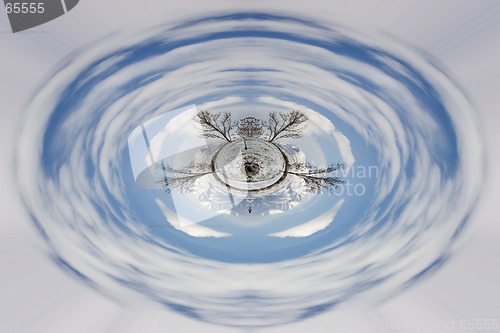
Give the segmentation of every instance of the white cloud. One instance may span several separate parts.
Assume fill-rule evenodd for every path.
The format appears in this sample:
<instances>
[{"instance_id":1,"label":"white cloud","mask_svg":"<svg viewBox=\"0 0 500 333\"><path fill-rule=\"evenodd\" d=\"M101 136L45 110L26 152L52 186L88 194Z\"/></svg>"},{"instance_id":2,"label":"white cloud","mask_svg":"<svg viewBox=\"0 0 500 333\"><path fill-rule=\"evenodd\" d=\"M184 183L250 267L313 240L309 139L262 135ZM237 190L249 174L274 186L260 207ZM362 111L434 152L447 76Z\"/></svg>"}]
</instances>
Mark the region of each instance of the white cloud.
<instances>
[{"instance_id":1,"label":"white cloud","mask_svg":"<svg viewBox=\"0 0 500 333\"><path fill-rule=\"evenodd\" d=\"M220 232L204 226L194 223L190 221L183 221L184 217L177 214L173 211L168 208L164 203L157 199L156 198L156 202L165 216L166 221L176 229L194 237L213 237L218 238L231 236L231 234Z\"/></svg>"},{"instance_id":2,"label":"white cloud","mask_svg":"<svg viewBox=\"0 0 500 333\"><path fill-rule=\"evenodd\" d=\"M460 165L454 179L446 181L426 150L430 149L429 140L435 129L411 96L394 81L383 77L379 71L339 57L324 57L325 53L313 47L296 48L296 43L270 41L261 39L209 42L184 48L164 57L156 57L126 70L96 86L89 97L76 107L60 134L61 154L64 164L51 180L40 172L41 141L49 118L60 93L82 69L98 56L152 35L148 32L125 38L110 39L86 51L69 66L50 79L30 105L24 131L19 140L19 152L22 163L18 165L19 186L27 205L45 227L59 253L111 295L125 299L147 298L148 294L135 291L118 283L114 278L128 278L163 300L172 300L197 309L207 318L216 320L230 313L242 319L251 312L253 318L279 318L280 322L292 320L308 307L343 299L361 285L386 278L370 295L375 299L395 291L444 251L459 222L470 210L480 188L481 175L474 172L481 168L481 142L470 107L444 75L437 74L420 56L375 34L362 39L371 45L386 48L412 62L432 84L443 87L439 92L447 106L459 139ZM264 86L272 96L300 91L300 96L334 113L356 131L361 142L365 141L375 147L385 169L374 200L382 200L387 192L395 195L384 212L368 206L367 219L350 234L361 238L341 246L342 239L314 253L297 259L269 264L237 265L203 259L162 242L163 248L143 240L149 237L156 238L138 224L127 205L117 152L122 148L129 130L149 116L153 116L197 98L215 93L235 95L233 90L244 87L240 75L228 76L217 70L257 64L264 63L271 67L288 68L288 72L265 73L273 85ZM325 67L328 63L363 72L398 98L397 102L408 107L413 125L419 129L419 133L408 132L392 109L380 101L365 96L355 87L329 74ZM161 65L170 65L176 61L180 67L120 100L115 97L120 84L143 72ZM83 127L101 104L111 100L96 129ZM91 160L99 175L89 180L82 158L88 150L92 152ZM416 174L411 178L399 177L406 161L405 155L414 158ZM189 227L192 235L207 237L227 236L218 231ZM379 221L381 215L387 217L387 226L371 236L367 234ZM110 222L118 216L131 231L129 235ZM349 142L337 136L342 155L349 156ZM242 291L265 298L245 302L241 300ZM331 131L331 123L320 118L321 130ZM388 213L393 207L403 207L400 218ZM208 31L222 27L208 22L201 30ZM327 220L322 220L305 233L324 227ZM316 66L300 63L307 54ZM176 38L199 33L194 27ZM259 78L258 73L247 74L244 79ZM108 190L120 204L111 203ZM289 29L291 24L273 24ZM302 30L297 27L293 32L300 35ZM178 228L181 222L171 219ZM228 52L219 52L225 45ZM318 38L328 37L319 33ZM351 140L351 133L344 133Z\"/></svg>"},{"instance_id":3,"label":"white cloud","mask_svg":"<svg viewBox=\"0 0 500 333\"><path fill-rule=\"evenodd\" d=\"M280 232L270 234L270 236L282 238L289 237L307 237L311 235L327 228L330 224L334 222L334 218L344 202L344 199L341 199L328 211L319 217L300 225Z\"/></svg>"}]
</instances>

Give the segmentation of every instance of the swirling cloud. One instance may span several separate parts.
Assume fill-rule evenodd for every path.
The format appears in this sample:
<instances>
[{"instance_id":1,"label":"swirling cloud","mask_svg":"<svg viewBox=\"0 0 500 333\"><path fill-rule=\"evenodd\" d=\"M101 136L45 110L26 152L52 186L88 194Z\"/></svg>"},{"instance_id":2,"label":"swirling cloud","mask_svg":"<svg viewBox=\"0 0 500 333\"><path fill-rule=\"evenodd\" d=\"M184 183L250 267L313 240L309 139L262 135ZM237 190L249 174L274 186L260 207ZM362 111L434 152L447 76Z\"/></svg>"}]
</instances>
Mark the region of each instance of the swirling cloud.
<instances>
[{"instance_id":1,"label":"swirling cloud","mask_svg":"<svg viewBox=\"0 0 500 333\"><path fill-rule=\"evenodd\" d=\"M19 190L27 209L56 262L93 287L116 298L133 301L146 300L197 319L226 325L263 326L297 321L355 300L378 300L397 293L447 260L477 201L482 181L483 150L473 109L460 90L430 56L383 35L294 18L255 14L237 14L194 20L133 33L114 35L69 57L32 99L19 140L17 162ZM307 200L288 212L254 220L217 216L187 233L179 230L169 211L158 207L157 200L162 194L137 188L130 166L127 145L128 133L148 119L191 103L244 115L297 105L320 114L317 132L307 133L297 143L307 156L322 164L338 158L353 165L346 175L347 184L362 185L363 195L344 193ZM321 221L321 227L299 237L266 237L305 226L309 221ZM377 172L373 178L359 172L361 167L376 166Z\"/></svg>"}]
</instances>

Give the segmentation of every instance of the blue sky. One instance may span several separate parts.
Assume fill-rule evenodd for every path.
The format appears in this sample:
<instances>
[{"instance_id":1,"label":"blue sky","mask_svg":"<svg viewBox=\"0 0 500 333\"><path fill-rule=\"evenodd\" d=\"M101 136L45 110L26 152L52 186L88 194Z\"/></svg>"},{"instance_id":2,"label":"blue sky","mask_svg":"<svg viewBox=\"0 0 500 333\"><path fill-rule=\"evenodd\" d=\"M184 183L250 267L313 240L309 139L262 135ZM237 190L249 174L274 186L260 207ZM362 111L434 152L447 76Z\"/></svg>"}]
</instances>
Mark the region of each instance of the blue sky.
<instances>
[{"instance_id":1,"label":"blue sky","mask_svg":"<svg viewBox=\"0 0 500 333\"><path fill-rule=\"evenodd\" d=\"M356 136L348 131L348 126L344 126L342 121L335 121L334 124L351 140L351 144L357 163L364 160L362 158L367 158L371 162L373 161L375 156L370 153L370 146L366 144L365 138L356 140L354 139ZM47 174L50 175L50 174L54 175L54 166L56 166L56 170L58 164L54 163L58 159L62 161L69 156L74 156L71 153L71 148L77 147L79 145L71 145L71 141L64 141L63 147L66 146L66 154L57 154L58 150L60 153L61 146L58 146L51 155L48 152L45 159L45 162L50 163L51 167L47 168L52 170ZM112 210L114 214L106 215L106 210L95 216L105 216L109 217L110 216L118 217L116 222L125 221L121 218L125 216L120 216L120 209L124 203L118 201L114 203L113 198L116 198L116 193L124 193L120 189L120 192L98 193L99 197L102 199L104 194L104 197L108 198L112 206L106 206L107 210ZM454 174L449 167L454 165L453 162L457 160L454 157L451 153L449 158L443 158L441 153L437 153L433 156L431 155L432 159L438 162L438 166L440 166L442 171L442 175L446 175L449 176ZM439 109L433 110L434 111L438 110L438 115L436 115L430 120L442 124L437 127L441 132L446 134L445 136L440 138L440 140L435 142L443 143L443 139L445 143L447 139L448 140L453 143L454 139L450 134L450 128L447 124L449 120L439 115ZM202 98L196 97L196 93L187 93L184 99L180 98L176 101L177 105L185 105L191 101L195 101L199 98L197 102ZM51 129L51 133L65 133L76 133L70 130L77 128L79 127L68 127L64 129L58 125L54 125ZM194 249L194 246L199 246L200 242L193 242L187 237L179 237L179 243L186 248L190 248L189 241L197 245L192 245ZM82 175L87 177L92 174L93 168L89 165L86 166L89 167L83 170L88 172L79 173L81 171L75 172L74 176L82 177ZM69 257L73 256L71 248L68 244L61 246L60 245L59 249ZM223 87L222 90L224 90L220 95L214 94L207 95L214 99L227 95L231 88L232 87ZM432 185L437 184L439 185L443 178L436 178L433 170L429 174L429 179L432 179ZM272 95L279 98L283 100L290 101L290 98L283 98L286 97L290 97L290 95L287 96L284 92L277 89L277 93ZM128 157L123 152L125 151L125 146L121 146L118 150L124 154L118 156L119 160L124 163L127 161L125 157ZM348 213L344 213L345 209L351 201L346 201L346 203L339 212L338 216L339 220L342 214L348 214L353 212L346 211ZM330 241L334 238L332 236L324 237L328 234L328 230L320 234L323 235L323 240ZM308 104L301 101L296 101L307 106L313 109L317 109L314 104L317 104L312 102ZM412 127L415 125L410 122L416 121L413 119L402 125ZM420 160L416 160L416 165L420 168L425 161ZM233 81L242 85L249 83L251 81ZM190 91L188 86L187 86L180 90L186 93ZM111 184L107 182L105 186L98 187L104 190ZM134 118L132 117L131 123L139 121L139 117ZM52 211L46 213L52 214L57 211L57 207L52 209L51 207ZM98 176L96 183L92 183L92 185L99 185L100 180ZM55 141L52 142L53 146L60 145L61 139L56 144ZM101 163L99 166L99 171L104 171L107 169L100 169L104 166ZM449 149L443 149L447 146L441 146L441 152L442 151L449 151ZM127 172L124 167L121 175L127 175ZM58 230L56 229L49 228L52 234ZM116 180L112 178L104 178L108 181ZM81 189L84 194L87 188L83 187ZM171 108L176 105L166 105L165 108L169 107ZM38 129L33 128L33 132L37 133ZM439 152L440 150L438 149L440 146L437 146L435 151ZM45 198L46 202L50 202L49 198ZM48 140L44 142L47 144L52 141ZM73 212L80 213L76 208ZM127 220L131 215L127 215L125 220ZM52 121L57 120L56 118L52 118ZM201 80L201 83L210 81L205 81ZM343 217L345 218L341 219L347 221L347 218ZM131 208L134 209L133 207L127 207L127 209ZM86 185L82 184L78 183L78 185ZM355 207L350 208L354 210L356 206ZM27 179L32 179L31 176ZM399 216L396 213L395 217ZM129 185L125 182L126 186ZM365 206L366 202L362 205ZM244 90L241 87L240 90ZM307 89L306 92L310 92ZM67 194L69 192L63 192ZM32 201L32 198L28 199ZM97 199L97 205L99 202ZM133 217L136 214L132 214ZM77 220L72 222L78 222ZM304 246L303 249L307 249ZM418 142L421 144L423 142ZM101 156L106 156L105 154ZM411 157L416 157L415 155ZM52 162L47 162L49 160ZM409 202L411 203L411 198ZM87 267L83 269L88 269ZM432 212L432 209L429 210ZM82 268L85 266L81 266ZM125 164L122 165L125 166Z\"/></svg>"}]
</instances>

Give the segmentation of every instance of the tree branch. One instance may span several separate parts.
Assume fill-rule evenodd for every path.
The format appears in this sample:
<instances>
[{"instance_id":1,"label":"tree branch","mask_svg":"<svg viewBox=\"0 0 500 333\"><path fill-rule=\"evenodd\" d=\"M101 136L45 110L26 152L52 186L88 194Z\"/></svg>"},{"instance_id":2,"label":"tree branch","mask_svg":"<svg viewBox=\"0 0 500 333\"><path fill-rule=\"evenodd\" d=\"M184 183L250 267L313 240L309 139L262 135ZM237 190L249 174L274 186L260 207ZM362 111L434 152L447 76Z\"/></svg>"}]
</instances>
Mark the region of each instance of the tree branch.
<instances>
[{"instance_id":1,"label":"tree branch","mask_svg":"<svg viewBox=\"0 0 500 333\"><path fill-rule=\"evenodd\" d=\"M278 139L287 138L300 138L305 127L301 125L309 119L302 111L295 110L288 113L279 113L279 118L275 112L270 113L268 119L267 127L269 132L268 141L271 142Z\"/></svg>"},{"instance_id":2,"label":"tree branch","mask_svg":"<svg viewBox=\"0 0 500 333\"><path fill-rule=\"evenodd\" d=\"M204 163L194 163L187 167L181 168L175 168L169 165L166 165L163 163L157 165L157 168L160 168L164 173L163 177L157 180L156 183L162 184L165 192L170 193L172 189L176 189L180 192L184 192L190 190L196 180L202 177L214 173L211 169L211 165ZM167 174L172 174L171 176Z\"/></svg>"},{"instance_id":3,"label":"tree branch","mask_svg":"<svg viewBox=\"0 0 500 333\"><path fill-rule=\"evenodd\" d=\"M336 188L337 189L339 185L344 183L344 181L341 177L331 174L345 167L343 163L332 164L323 168L319 168L308 163L296 163L288 165L288 174L294 175L303 179L306 185L312 193L321 193L325 190L333 194Z\"/></svg>"},{"instance_id":4,"label":"tree branch","mask_svg":"<svg viewBox=\"0 0 500 333\"><path fill-rule=\"evenodd\" d=\"M231 114L227 112L223 113L215 113L207 111L199 111L196 117L196 121L201 125L202 129L202 136L209 138L216 138L225 140L229 142L232 142L231 131L233 129L233 125L231 118Z\"/></svg>"}]
</instances>

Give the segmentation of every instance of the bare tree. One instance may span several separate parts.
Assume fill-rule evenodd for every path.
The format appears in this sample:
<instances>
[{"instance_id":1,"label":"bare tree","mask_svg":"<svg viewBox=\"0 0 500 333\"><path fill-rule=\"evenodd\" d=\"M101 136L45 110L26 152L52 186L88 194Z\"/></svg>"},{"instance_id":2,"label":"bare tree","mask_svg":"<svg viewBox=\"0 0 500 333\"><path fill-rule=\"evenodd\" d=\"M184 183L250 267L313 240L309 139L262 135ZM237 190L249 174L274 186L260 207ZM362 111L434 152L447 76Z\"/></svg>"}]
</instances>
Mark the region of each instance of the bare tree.
<instances>
[{"instance_id":1,"label":"bare tree","mask_svg":"<svg viewBox=\"0 0 500 333\"><path fill-rule=\"evenodd\" d=\"M269 114L268 121L266 125L268 132L268 141L271 142L278 139L287 138L300 138L305 127L306 126L301 125L309 119L302 111L295 110L287 113L279 113L273 112Z\"/></svg>"},{"instance_id":2,"label":"bare tree","mask_svg":"<svg viewBox=\"0 0 500 333\"><path fill-rule=\"evenodd\" d=\"M339 170L345 168L343 163L332 164L326 167L318 167L308 163L293 163L288 166L288 174L297 176L303 179L310 192L319 194L325 191L332 193L337 189L339 185L344 183L344 180L340 177L336 175Z\"/></svg>"},{"instance_id":3,"label":"bare tree","mask_svg":"<svg viewBox=\"0 0 500 333\"><path fill-rule=\"evenodd\" d=\"M199 111L196 117L196 121L200 124L202 128L201 133L203 137L208 138L216 138L224 140L231 142L232 138L231 132L235 124L232 122L232 118L230 112L219 113L215 113L208 111Z\"/></svg>"},{"instance_id":4,"label":"bare tree","mask_svg":"<svg viewBox=\"0 0 500 333\"><path fill-rule=\"evenodd\" d=\"M295 110L286 113L280 112L273 112L269 113L267 122L261 120L254 117L247 117L242 119L238 122L233 122L231 113L227 112L221 113L216 113L208 111L199 111L196 117L196 121L201 125L201 135L206 138L216 138L231 142L234 140L233 135L243 138L260 137L265 134L267 137L267 141L271 142L275 140L286 138L300 138L305 127L303 124L309 119L302 111ZM232 132L236 126L236 133Z\"/></svg>"},{"instance_id":5,"label":"bare tree","mask_svg":"<svg viewBox=\"0 0 500 333\"><path fill-rule=\"evenodd\" d=\"M246 117L236 122L232 121L231 113L227 112L221 113L216 113L208 111L199 111L195 119L201 126L201 135L207 138L217 138L229 142L242 137L245 149L247 149L246 138L264 138L269 142L280 139L301 137L308 117L302 112L298 110L286 112L273 112L268 114L268 122L254 117ZM334 192L344 181L338 174L338 170L345 167L342 163L332 164L325 167L318 167L307 162L288 164L287 173L301 178L311 193ZM157 166L163 171L163 177L156 182L162 184L166 192L176 189L180 192L190 191L199 178L213 173L212 164L204 163L193 163L187 167L176 168L162 163ZM248 157L244 161L244 168L248 181L252 181L252 177L260 171L261 165L257 159ZM249 214L252 209L249 205Z\"/></svg>"},{"instance_id":6,"label":"bare tree","mask_svg":"<svg viewBox=\"0 0 500 333\"><path fill-rule=\"evenodd\" d=\"M237 125L237 129L236 133L241 137L248 138L256 137L260 137L264 133L263 128L264 127L261 120L254 117L247 117L240 120Z\"/></svg>"},{"instance_id":7,"label":"bare tree","mask_svg":"<svg viewBox=\"0 0 500 333\"><path fill-rule=\"evenodd\" d=\"M192 187L197 180L202 177L213 173L211 165L204 163L193 163L189 166L181 168L175 168L162 162L156 166L163 171L163 177L157 180L157 183L161 184L166 193L170 193L174 189L180 192L186 192L192 189Z\"/></svg>"}]
</instances>

